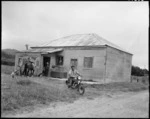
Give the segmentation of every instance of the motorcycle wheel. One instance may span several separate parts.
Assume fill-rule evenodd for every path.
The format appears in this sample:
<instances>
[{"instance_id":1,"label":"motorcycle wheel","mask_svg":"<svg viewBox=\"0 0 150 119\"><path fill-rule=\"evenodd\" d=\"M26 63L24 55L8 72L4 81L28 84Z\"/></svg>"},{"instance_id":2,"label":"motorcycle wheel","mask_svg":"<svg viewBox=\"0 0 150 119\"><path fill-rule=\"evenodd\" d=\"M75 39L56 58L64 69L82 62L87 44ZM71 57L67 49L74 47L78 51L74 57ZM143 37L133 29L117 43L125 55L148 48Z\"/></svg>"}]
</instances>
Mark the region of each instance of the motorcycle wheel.
<instances>
[{"instance_id":1,"label":"motorcycle wheel","mask_svg":"<svg viewBox=\"0 0 150 119\"><path fill-rule=\"evenodd\" d=\"M68 87L69 88L70 88L69 81L67 79L66 82L65 82Z\"/></svg>"},{"instance_id":2,"label":"motorcycle wheel","mask_svg":"<svg viewBox=\"0 0 150 119\"><path fill-rule=\"evenodd\" d=\"M85 91L85 88L84 87L80 85L78 89L78 90L81 96L82 95L83 95Z\"/></svg>"},{"instance_id":3,"label":"motorcycle wheel","mask_svg":"<svg viewBox=\"0 0 150 119\"><path fill-rule=\"evenodd\" d=\"M77 83L72 83L74 84L70 87L73 89L75 89L77 87Z\"/></svg>"},{"instance_id":4,"label":"motorcycle wheel","mask_svg":"<svg viewBox=\"0 0 150 119\"><path fill-rule=\"evenodd\" d=\"M68 85L68 80L66 80L66 84Z\"/></svg>"}]
</instances>

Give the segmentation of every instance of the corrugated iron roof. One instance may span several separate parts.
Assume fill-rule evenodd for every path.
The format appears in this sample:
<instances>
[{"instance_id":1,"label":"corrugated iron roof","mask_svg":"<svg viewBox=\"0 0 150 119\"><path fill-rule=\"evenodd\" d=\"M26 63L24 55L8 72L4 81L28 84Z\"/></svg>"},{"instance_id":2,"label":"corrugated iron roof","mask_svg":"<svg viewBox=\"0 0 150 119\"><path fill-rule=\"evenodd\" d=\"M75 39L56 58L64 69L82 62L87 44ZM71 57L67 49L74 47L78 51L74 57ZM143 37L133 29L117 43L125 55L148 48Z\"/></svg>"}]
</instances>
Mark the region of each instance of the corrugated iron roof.
<instances>
[{"instance_id":1,"label":"corrugated iron roof","mask_svg":"<svg viewBox=\"0 0 150 119\"><path fill-rule=\"evenodd\" d=\"M35 47L48 47L48 46L52 47L71 46L92 46L107 45L113 47L122 51L128 52L129 54L129 52L122 48L112 43L101 37L96 34L92 33L93 34L79 34L68 36L61 38L53 40L48 43L41 45Z\"/></svg>"},{"instance_id":2,"label":"corrugated iron roof","mask_svg":"<svg viewBox=\"0 0 150 119\"><path fill-rule=\"evenodd\" d=\"M37 53L35 52L44 54L47 53L51 53L58 52L64 50L61 48L41 48L37 49L34 49L24 50L20 52L28 52Z\"/></svg>"}]
</instances>

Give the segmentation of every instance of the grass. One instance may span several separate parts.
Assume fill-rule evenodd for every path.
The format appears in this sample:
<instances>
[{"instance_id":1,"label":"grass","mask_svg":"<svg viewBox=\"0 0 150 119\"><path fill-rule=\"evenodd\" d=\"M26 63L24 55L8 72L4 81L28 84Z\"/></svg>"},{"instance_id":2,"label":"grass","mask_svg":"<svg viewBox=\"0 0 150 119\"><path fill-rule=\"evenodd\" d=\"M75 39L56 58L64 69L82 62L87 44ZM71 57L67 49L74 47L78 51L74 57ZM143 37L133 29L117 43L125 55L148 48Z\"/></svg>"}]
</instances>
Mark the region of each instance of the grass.
<instances>
[{"instance_id":1,"label":"grass","mask_svg":"<svg viewBox=\"0 0 150 119\"><path fill-rule=\"evenodd\" d=\"M17 81L17 84L24 86L27 86L31 84L32 82L29 80L21 80Z\"/></svg>"},{"instance_id":2,"label":"grass","mask_svg":"<svg viewBox=\"0 0 150 119\"><path fill-rule=\"evenodd\" d=\"M48 78L36 77L24 78L26 77L19 77L16 79L12 79L11 76L3 73L1 75L1 93L2 91L1 98L1 110L2 114L13 113L24 108L28 108L32 107L32 111L37 105L47 105L53 102L60 101L72 102L77 99L85 97L86 98L91 99L97 96L101 96L105 93L106 94L110 94L121 92L121 93L126 92L136 92L148 89L148 85L144 85L143 83L139 83L133 82L134 83L126 82L120 82L105 84L91 84L93 85L88 84L84 84L86 90L84 95L82 96L77 93L77 91L70 89L68 89L64 81L57 80Z\"/></svg>"},{"instance_id":3,"label":"grass","mask_svg":"<svg viewBox=\"0 0 150 119\"><path fill-rule=\"evenodd\" d=\"M11 74L12 72L13 70L14 72L14 66L5 65L1 65L1 73L7 74Z\"/></svg>"},{"instance_id":4,"label":"grass","mask_svg":"<svg viewBox=\"0 0 150 119\"><path fill-rule=\"evenodd\" d=\"M131 91L135 92L144 90L148 89L148 85L146 85L142 83L138 83L134 82L135 83L125 82L111 82L113 83L103 84L98 84L88 85L89 88L94 88L98 90L109 92L119 92L117 91L122 92L127 92Z\"/></svg>"},{"instance_id":5,"label":"grass","mask_svg":"<svg viewBox=\"0 0 150 119\"><path fill-rule=\"evenodd\" d=\"M2 103L1 110L2 114L6 114L20 109L26 107L36 106L38 104L46 105L52 102L57 101L66 101L70 102L73 100L78 99L76 98L80 96L75 92L73 92L70 90L64 85L58 83L54 81L51 81L52 85L46 85L38 83L37 82L31 80L36 80L33 78L29 78L29 79L22 77L18 77L18 79L10 79L12 78L8 75L2 74L2 80L1 89L2 93L1 98L1 105ZM58 89L58 86L57 85L61 85ZM60 89L62 86L62 90Z\"/></svg>"},{"instance_id":6,"label":"grass","mask_svg":"<svg viewBox=\"0 0 150 119\"><path fill-rule=\"evenodd\" d=\"M131 76L131 81L134 82L141 82L147 84L149 84L149 76Z\"/></svg>"},{"instance_id":7,"label":"grass","mask_svg":"<svg viewBox=\"0 0 150 119\"><path fill-rule=\"evenodd\" d=\"M85 81L90 82L88 81L92 82L97 82L91 79L88 80L82 80Z\"/></svg>"}]
</instances>

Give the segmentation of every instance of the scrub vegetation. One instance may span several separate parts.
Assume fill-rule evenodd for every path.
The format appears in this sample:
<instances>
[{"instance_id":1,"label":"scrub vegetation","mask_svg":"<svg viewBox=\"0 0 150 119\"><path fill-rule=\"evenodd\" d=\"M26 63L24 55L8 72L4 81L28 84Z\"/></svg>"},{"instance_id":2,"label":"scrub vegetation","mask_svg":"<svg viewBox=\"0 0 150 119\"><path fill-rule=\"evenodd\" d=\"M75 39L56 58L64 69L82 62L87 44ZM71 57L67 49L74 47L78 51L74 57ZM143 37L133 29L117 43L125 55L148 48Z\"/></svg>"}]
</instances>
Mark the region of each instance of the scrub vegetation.
<instances>
[{"instance_id":1,"label":"scrub vegetation","mask_svg":"<svg viewBox=\"0 0 150 119\"><path fill-rule=\"evenodd\" d=\"M48 105L53 102L65 101L66 102L73 102L77 99L80 98L84 98L93 99L94 97L101 96L105 94L108 94L106 95L122 92L120 93L127 92L136 91L140 91L148 89L148 85L146 85L142 83L132 82L134 83L126 82L122 82L105 84L84 84L86 91L84 95L83 96L79 95L76 91L72 89L68 89L64 81L53 79L41 77L32 77L28 78L24 77L19 77L19 75L16 79L12 79L10 75L4 74L2 74L1 79L1 89L2 93L1 98L1 108L2 114L13 113L14 113L18 110L24 109L30 110L36 108L37 105Z\"/></svg>"}]
</instances>

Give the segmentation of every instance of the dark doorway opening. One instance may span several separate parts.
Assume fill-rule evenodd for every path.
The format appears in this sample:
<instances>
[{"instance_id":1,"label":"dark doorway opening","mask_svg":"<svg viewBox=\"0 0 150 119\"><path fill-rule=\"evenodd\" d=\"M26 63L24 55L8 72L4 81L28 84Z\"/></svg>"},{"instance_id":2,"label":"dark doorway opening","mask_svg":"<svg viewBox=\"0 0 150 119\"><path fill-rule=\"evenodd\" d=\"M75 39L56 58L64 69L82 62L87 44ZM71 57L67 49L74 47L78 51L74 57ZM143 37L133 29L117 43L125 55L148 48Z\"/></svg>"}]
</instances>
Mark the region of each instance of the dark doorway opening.
<instances>
[{"instance_id":1,"label":"dark doorway opening","mask_svg":"<svg viewBox=\"0 0 150 119\"><path fill-rule=\"evenodd\" d=\"M47 63L48 62L50 66L50 57L48 57L44 56L43 59L43 66L45 67Z\"/></svg>"},{"instance_id":2,"label":"dark doorway opening","mask_svg":"<svg viewBox=\"0 0 150 119\"><path fill-rule=\"evenodd\" d=\"M44 76L48 76L49 72L50 62L50 57L44 56L43 57L43 68L44 68L43 72Z\"/></svg>"}]
</instances>

